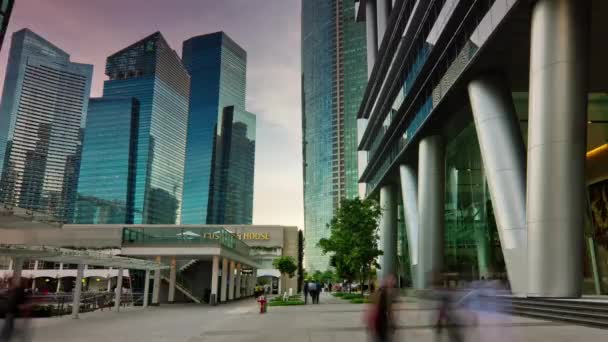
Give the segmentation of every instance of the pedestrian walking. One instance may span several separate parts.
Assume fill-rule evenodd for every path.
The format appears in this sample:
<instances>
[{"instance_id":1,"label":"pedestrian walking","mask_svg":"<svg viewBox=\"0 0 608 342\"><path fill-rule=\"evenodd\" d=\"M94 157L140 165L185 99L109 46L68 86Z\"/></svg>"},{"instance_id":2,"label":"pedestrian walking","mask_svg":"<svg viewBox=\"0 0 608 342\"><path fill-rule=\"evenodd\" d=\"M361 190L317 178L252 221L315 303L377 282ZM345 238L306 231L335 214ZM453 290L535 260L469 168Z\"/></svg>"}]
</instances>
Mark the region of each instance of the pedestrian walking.
<instances>
[{"instance_id":1,"label":"pedestrian walking","mask_svg":"<svg viewBox=\"0 0 608 342\"><path fill-rule=\"evenodd\" d=\"M309 291L308 282L305 281L303 285L303 292L305 304L307 304L308 296Z\"/></svg>"},{"instance_id":2,"label":"pedestrian walking","mask_svg":"<svg viewBox=\"0 0 608 342\"><path fill-rule=\"evenodd\" d=\"M316 303L317 291L317 285L315 282L311 281L308 285L308 289L311 296L312 304L314 304Z\"/></svg>"},{"instance_id":3,"label":"pedestrian walking","mask_svg":"<svg viewBox=\"0 0 608 342\"><path fill-rule=\"evenodd\" d=\"M25 312L26 296L25 289L22 282L18 282L9 290L5 312L5 317L4 324L0 333L0 342L9 342L15 334L15 324L16 318L23 314Z\"/></svg>"},{"instance_id":4,"label":"pedestrian walking","mask_svg":"<svg viewBox=\"0 0 608 342\"><path fill-rule=\"evenodd\" d=\"M394 285L395 287L395 277L391 275L384 280L384 283L377 292L373 301L373 304L369 307L366 318L369 330L374 342L392 342L395 329L395 321L392 307L395 294Z\"/></svg>"}]
</instances>

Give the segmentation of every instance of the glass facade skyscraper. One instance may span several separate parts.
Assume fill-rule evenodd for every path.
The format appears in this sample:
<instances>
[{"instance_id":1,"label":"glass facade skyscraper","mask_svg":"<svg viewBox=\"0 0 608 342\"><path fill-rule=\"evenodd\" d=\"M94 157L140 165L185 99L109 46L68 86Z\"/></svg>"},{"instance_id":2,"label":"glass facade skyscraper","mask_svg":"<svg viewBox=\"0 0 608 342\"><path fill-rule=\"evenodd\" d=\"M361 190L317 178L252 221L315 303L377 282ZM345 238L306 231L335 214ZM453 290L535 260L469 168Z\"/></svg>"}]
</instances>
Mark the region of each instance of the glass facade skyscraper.
<instances>
[{"instance_id":1,"label":"glass facade skyscraper","mask_svg":"<svg viewBox=\"0 0 608 342\"><path fill-rule=\"evenodd\" d=\"M106 224L133 223L134 215L134 203L137 142L139 107L139 101L134 98L98 98L90 100L87 117L86 132L84 140L75 213L73 222L81 224Z\"/></svg>"},{"instance_id":2,"label":"glass facade skyscraper","mask_svg":"<svg viewBox=\"0 0 608 342\"><path fill-rule=\"evenodd\" d=\"M306 269L311 270L324 270L328 267L329 256L323 256L317 245L319 239L330 236L327 226L342 198L352 198L358 196L357 129L356 115L364 92L367 79L365 25L355 21L354 0L302 0L302 111L304 174L304 197Z\"/></svg>"},{"instance_id":3,"label":"glass facade skyscraper","mask_svg":"<svg viewBox=\"0 0 608 342\"><path fill-rule=\"evenodd\" d=\"M175 51L171 49L160 33L157 32L114 54L107 59L106 74L110 79L104 83L104 97L125 97L138 99L139 105L139 112L137 134L137 143L135 163L135 178L133 196L133 223L162 224L180 223L182 203L183 184L190 85L190 76Z\"/></svg>"},{"instance_id":4,"label":"glass facade skyscraper","mask_svg":"<svg viewBox=\"0 0 608 342\"><path fill-rule=\"evenodd\" d=\"M250 146L238 152L235 148L229 149L222 147L229 136L222 134L223 126L235 133L240 129L237 122L244 122L248 128L245 135L253 142L255 138L255 119L245 111L246 81L246 67L247 57L246 52L223 32L219 32L191 38L183 43L183 55L184 63L192 78L185 175L182 220L183 224L244 224L251 223L251 210L239 209L252 207L253 186L245 185L240 189L241 195L230 200L226 196L225 190L219 184L217 178L223 171L215 169L221 158L216 152L227 153L233 151L231 159L242 153L254 153ZM225 107L232 107L234 126L222 124L231 120L222 120ZM246 166L251 171L238 177L247 177L246 182L253 184L253 167ZM253 161L254 155L248 155L240 159ZM236 146L237 137L233 137L232 143ZM228 180L231 176L223 182L233 182Z\"/></svg>"},{"instance_id":5,"label":"glass facade skyscraper","mask_svg":"<svg viewBox=\"0 0 608 342\"><path fill-rule=\"evenodd\" d=\"M3 168L0 184L0 199L6 205L19 207L47 215L50 221L65 222L72 211L80 158L82 130L87 107L93 69L92 65L72 63L68 54L43 38L28 29L24 29L13 34L0 111L0 164Z\"/></svg>"},{"instance_id":6,"label":"glass facade skyscraper","mask_svg":"<svg viewBox=\"0 0 608 342\"><path fill-rule=\"evenodd\" d=\"M0 0L0 50L2 46L8 25L10 17L14 3L14 0Z\"/></svg>"},{"instance_id":7,"label":"glass facade skyscraper","mask_svg":"<svg viewBox=\"0 0 608 342\"><path fill-rule=\"evenodd\" d=\"M210 186L212 195L209 200L209 207L207 219L210 223L223 224L251 224L253 207L253 180L255 157L255 146L256 118L252 113L235 111L234 106L224 107L220 121L220 125L215 141L215 146Z\"/></svg>"}]
</instances>

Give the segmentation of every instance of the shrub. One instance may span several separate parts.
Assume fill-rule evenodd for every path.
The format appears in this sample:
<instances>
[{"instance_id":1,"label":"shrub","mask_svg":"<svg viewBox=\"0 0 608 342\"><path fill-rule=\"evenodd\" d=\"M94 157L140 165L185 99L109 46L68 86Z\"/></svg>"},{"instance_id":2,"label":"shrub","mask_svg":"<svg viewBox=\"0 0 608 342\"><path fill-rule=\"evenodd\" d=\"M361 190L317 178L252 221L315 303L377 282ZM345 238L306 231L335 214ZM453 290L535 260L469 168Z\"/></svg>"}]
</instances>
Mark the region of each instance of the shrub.
<instances>
[{"instance_id":1,"label":"shrub","mask_svg":"<svg viewBox=\"0 0 608 342\"><path fill-rule=\"evenodd\" d=\"M304 301L298 300L300 301L283 301L281 300L277 301L273 300L268 303L269 306L289 306L300 305L304 305Z\"/></svg>"}]
</instances>

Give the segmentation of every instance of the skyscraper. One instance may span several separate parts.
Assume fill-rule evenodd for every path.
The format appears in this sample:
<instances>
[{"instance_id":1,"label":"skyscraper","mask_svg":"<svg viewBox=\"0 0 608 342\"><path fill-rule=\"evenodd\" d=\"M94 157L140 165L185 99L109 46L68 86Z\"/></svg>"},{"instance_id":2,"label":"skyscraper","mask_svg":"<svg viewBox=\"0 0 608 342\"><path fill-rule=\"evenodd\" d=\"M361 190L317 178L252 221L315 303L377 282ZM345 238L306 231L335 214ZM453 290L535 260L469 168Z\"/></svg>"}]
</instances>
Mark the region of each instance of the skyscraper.
<instances>
[{"instance_id":1,"label":"skyscraper","mask_svg":"<svg viewBox=\"0 0 608 342\"><path fill-rule=\"evenodd\" d=\"M139 112L136 137L137 141L135 164L135 178L133 196L133 223L171 224L180 222L181 214L189 99L190 87L190 77L177 54L168 44L160 33L157 32L112 55L107 59L106 74L110 79L104 83L104 98L118 97L135 98L139 103ZM124 170L116 170L117 174L121 172L124 176Z\"/></svg>"},{"instance_id":2,"label":"skyscraper","mask_svg":"<svg viewBox=\"0 0 608 342\"><path fill-rule=\"evenodd\" d=\"M121 223L133 223L134 215L134 202L137 142L139 108L139 101L134 98L97 98L90 100L89 104L78 187L74 223L116 224Z\"/></svg>"},{"instance_id":3,"label":"skyscraper","mask_svg":"<svg viewBox=\"0 0 608 342\"><path fill-rule=\"evenodd\" d=\"M64 222L71 210L80 157L83 120L86 113L93 69L92 65L72 63L68 54L43 38L26 28L13 34L2 100L0 107L0 163L3 167L0 185L0 200L6 204L46 214L49 220Z\"/></svg>"},{"instance_id":4,"label":"skyscraper","mask_svg":"<svg viewBox=\"0 0 608 342\"><path fill-rule=\"evenodd\" d=\"M216 165L227 167L232 162L225 160L223 165L221 157L215 153L231 153L233 159L244 151L225 147L229 135L223 134L223 128L237 132L245 127L236 123L246 123L247 131L243 136L247 136L252 142L255 138L255 118L245 111L246 81L246 67L247 57L246 52L222 31L210 34L194 37L183 43L183 55L184 63L191 75L192 79L184 188L182 224L245 224L251 222L251 210L241 211L241 208L252 207L253 187L248 185L239 190L241 195L230 200L225 197L227 183L246 181L253 185L253 168L247 166L248 173L239 175L236 171L229 174L243 179L229 180L232 176L224 175L224 185L220 185L217 177L222 174L222 170L215 170ZM234 121L223 117L225 107L232 107L230 115ZM253 154L243 158L253 163ZM237 137L232 137L229 141L236 145Z\"/></svg>"},{"instance_id":5,"label":"skyscraper","mask_svg":"<svg viewBox=\"0 0 608 342\"><path fill-rule=\"evenodd\" d=\"M307 270L323 270L328 266L329 256L323 256L317 244L321 238L328 237L329 231L326 226L330 221L342 198L352 198L358 196L357 131L357 113L367 81L365 25L355 21L354 0L302 0L302 124L303 132L305 241L306 266Z\"/></svg>"},{"instance_id":6,"label":"skyscraper","mask_svg":"<svg viewBox=\"0 0 608 342\"><path fill-rule=\"evenodd\" d=\"M14 4L14 0L0 0L0 49L1 49L4 39L5 34L7 29L13 6Z\"/></svg>"},{"instance_id":7,"label":"skyscraper","mask_svg":"<svg viewBox=\"0 0 608 342\"><path fill-rule=\"evenodd\" d=\"M239 112L234 110L234 106L224 107L215 143L211 183L212 195L209 200L209 207L207 219L209 223L226 224L251 224L253 207L253 180L255 156L255 143L256 119L253 114L246 112Z\"/></svg>"}]
</instances>

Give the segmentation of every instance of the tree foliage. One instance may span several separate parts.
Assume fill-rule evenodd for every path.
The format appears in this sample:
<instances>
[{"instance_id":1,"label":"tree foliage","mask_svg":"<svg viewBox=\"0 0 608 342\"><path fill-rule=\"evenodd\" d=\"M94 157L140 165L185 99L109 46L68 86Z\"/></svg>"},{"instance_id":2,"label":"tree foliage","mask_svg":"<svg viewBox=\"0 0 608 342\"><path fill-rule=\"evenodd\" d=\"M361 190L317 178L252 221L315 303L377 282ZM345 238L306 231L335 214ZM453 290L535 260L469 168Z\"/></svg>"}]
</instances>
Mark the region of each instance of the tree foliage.
<instances>
[{"instance_id":1,"label":"tree foliage","mask_svg":"<svg viewBox=\"0 0 608 342\"><path fill-rule=\"evenodd\" d=\"M273 266L282 274L287 274L291 278L293 278L298 268L295 259L291 256L282 256L273 260Z\"/></svg>"},{"instance_id":2,"label":"tree foliage","mask_svg":"<svg viewBox=\"0 0 608 342\"><path fill-rule=\"evenodd\" d=\"M329 238L320 240L318 245L324 253L331 253L330 263L335 269L338 277L351 281L358 279L362 282L369 277L372 267L378 268L377 257L382 254L378 247L378 222L381 214L381 210L377 202L368 199L362 200L356 198L343 200L340 207L328 226L331 232Z\"/></svg>"}]
</instances>

